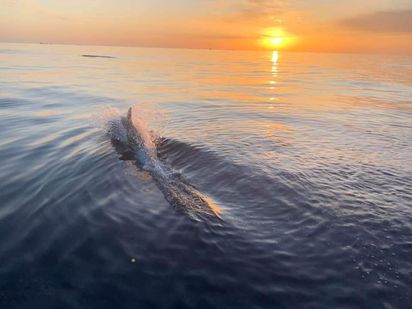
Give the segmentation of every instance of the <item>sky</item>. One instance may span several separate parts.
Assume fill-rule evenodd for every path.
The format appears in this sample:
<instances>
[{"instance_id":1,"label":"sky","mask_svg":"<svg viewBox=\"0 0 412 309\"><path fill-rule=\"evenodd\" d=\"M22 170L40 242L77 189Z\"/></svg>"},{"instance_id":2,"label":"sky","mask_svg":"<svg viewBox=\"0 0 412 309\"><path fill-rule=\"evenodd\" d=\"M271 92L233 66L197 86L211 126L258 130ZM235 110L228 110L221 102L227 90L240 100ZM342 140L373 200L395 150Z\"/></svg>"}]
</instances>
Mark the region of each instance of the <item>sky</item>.
<instances>
[{"instance_id":1,"label":"sky","mask_svg":"<svg viewBox=\"0 0 412 309\"><path fill-rule=\"evenodd\" d=\"M318 0L162 0L0 0L0 41L11 42L40 42L70 44L198 48L229 49L259 49L305 51L383 53L412 53L412 0L348 0L344 1Z\"/></svg>"}]
</instances>

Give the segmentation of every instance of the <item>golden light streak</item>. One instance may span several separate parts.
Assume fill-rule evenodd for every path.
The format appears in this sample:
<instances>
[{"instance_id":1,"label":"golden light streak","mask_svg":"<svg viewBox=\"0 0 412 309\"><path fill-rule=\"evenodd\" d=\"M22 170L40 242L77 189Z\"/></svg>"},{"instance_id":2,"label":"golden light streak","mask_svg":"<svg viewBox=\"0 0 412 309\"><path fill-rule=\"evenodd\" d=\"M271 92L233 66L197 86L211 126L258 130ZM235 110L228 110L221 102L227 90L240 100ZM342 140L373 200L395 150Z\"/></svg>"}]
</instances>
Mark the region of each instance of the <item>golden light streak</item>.
<instances>
[{"instance_id":1,"label":"golden light streak","mask_svg":"<svg viewBox=\"0 0 412 309\"><path fill-rule=\"evenodd\" d=\"M279 58L278 51L273 51L272 56L272 61L273 65L276 65L278 61Z\"/></svg>"}]
</instances>

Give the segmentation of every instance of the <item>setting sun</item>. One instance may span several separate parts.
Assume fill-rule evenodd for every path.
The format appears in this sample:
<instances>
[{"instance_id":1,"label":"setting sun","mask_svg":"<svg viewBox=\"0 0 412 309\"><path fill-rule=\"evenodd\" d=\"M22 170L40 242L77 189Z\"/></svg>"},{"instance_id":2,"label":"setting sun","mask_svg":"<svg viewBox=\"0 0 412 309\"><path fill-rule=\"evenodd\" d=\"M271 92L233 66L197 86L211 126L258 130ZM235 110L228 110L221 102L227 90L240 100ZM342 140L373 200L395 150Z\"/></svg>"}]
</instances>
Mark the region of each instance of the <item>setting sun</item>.
<instances>
[{"instance_id":1,"label":"setting sun","mask_svg":"<svg viewBox=\"0 0 412 309\"><path fill-rule=\"evenodd\" d=\"M262 36L260 40L260 45L266 49L282 49L289 48L292 43L296 40L295 37L286 32L283 28L268 28L263 31L262 32Z\"/></svg>"},{"instance_id":2,"label":"setting sun","mask_svg":"<svg viewBox=\"0 0 412 309\"><path fill-rule=\"evenodd\" d=\"M276 37L271 39L271 43L272 45L277 47L278 46L282 44L283 40L281 37Z\"/></svg>"}]
</instances>

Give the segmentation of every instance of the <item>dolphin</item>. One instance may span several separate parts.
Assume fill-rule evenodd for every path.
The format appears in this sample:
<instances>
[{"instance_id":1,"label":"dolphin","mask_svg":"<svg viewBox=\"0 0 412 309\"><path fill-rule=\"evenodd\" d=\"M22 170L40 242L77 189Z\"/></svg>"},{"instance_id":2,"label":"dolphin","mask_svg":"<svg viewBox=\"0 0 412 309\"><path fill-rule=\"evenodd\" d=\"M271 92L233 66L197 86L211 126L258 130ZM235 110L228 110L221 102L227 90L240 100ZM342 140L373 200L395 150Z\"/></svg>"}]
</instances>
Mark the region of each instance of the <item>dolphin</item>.
<instances>
[{"instance_id":1,"label":"dolphin","mask_svg":"<svg viewBox=\"0 0 412 309\"><path fill-rule=\"evenodd\" d=\"M128 111L127 116L122 118L122 123L127 135L127 145L132 151L136 164L149 173L169 204L186 212L194 219L198 219L199 216L204 217L221 219L221 209L213 200L201 192L191 184L181 175L175 172L158 158L157 153L156 145L153 140L148 131L143 129L138 120L133 121L133 109L131 106Z\"/></svg>"}]
</instances>

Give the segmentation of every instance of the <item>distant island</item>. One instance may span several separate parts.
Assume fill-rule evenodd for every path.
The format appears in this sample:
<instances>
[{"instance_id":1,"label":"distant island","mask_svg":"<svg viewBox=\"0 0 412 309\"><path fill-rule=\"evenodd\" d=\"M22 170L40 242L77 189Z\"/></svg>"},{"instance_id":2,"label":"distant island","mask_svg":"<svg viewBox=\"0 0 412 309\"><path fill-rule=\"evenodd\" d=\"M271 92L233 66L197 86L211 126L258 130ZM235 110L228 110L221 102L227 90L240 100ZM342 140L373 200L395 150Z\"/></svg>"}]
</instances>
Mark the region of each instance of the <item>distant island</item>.
<instances>
[{"instance_id":1,"label":"distant island","mask_svg":"<svg viewBox=\"0 0 412 309\"><path fill-rule=\"evenodd\" d=\"M97 55L89 54L85 54L81 56L83 57L98 58L110 58L114 59L116 57L104 55Z\"/></svg>"}]
</instances>

